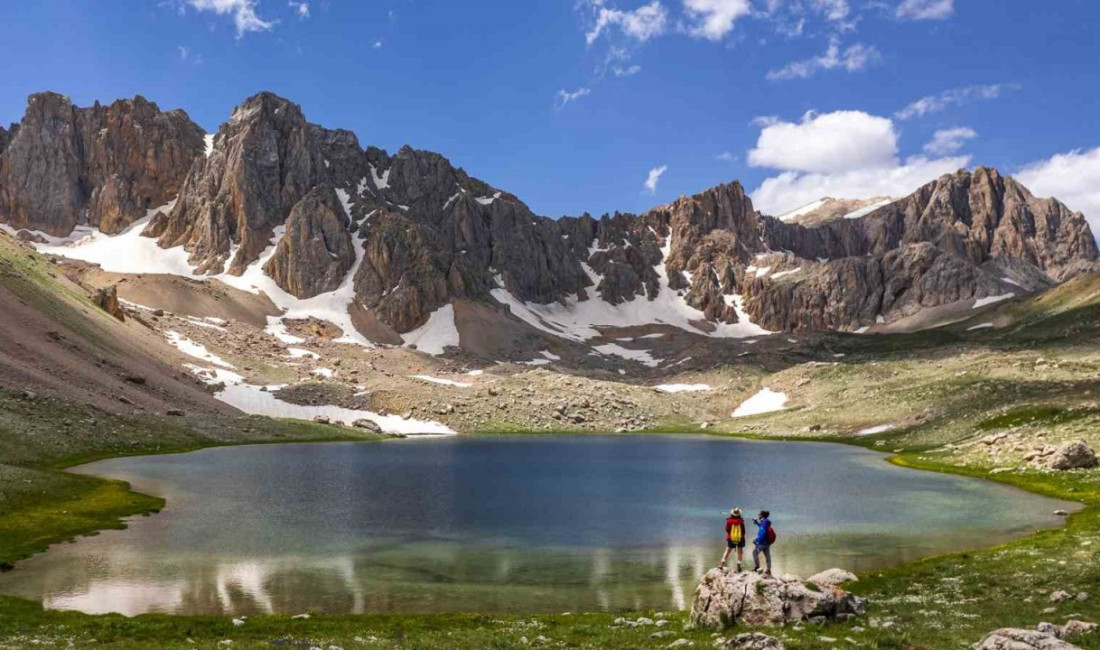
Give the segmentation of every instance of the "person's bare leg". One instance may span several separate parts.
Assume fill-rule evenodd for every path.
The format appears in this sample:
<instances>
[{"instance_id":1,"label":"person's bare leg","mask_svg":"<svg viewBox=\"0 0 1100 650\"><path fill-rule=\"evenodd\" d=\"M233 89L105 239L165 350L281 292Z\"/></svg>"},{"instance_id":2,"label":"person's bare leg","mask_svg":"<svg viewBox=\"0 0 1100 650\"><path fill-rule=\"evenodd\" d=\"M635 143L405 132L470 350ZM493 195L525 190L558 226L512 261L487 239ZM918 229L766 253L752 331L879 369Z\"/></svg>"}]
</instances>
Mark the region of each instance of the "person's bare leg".
<instances>
[{"instance_id":1,"label":"person's bare leg","mask_svg":"<svg viewBox=\"0 0 1100 650\"><path fill-rule=\"evenodd\" d=\"M723 569L729 557L731 549L727 546L724 552L721 560L719 563L718 568Z\"/></svg>"},{"instance_id":2,"label":"person's bare leg","mask_svg":"<svg viewBox=\"0 0 1100 650\"><path fill-rule=\"evenodd\" d=\"M742 572L743 556L743 547L738 547L736 552L737 560L736 568L737 572Z\"/></svg>"}]
</instances>

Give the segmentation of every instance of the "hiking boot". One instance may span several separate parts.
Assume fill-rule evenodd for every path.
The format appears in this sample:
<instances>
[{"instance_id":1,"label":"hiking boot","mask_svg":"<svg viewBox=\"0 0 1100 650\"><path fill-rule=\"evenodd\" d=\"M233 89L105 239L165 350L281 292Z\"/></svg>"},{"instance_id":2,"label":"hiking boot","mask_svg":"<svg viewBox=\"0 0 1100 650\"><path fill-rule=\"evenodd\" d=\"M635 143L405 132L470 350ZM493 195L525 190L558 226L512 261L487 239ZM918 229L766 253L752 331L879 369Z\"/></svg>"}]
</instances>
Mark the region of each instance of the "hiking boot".
<instances>
[{"instance_id":1,"label":"hiking boot","mask_svg":"<svg viewBox=\"0 0 1100 650\"><path fill-rule=\"evenodd\" d=\"M743 570L742 565L741 563L737 563L736 567L736 571L737 573L741 573Z\"/></svg>"},{"instance_id":2,"label":"hiking boot","mask_svg":"<svg viewBox=\"0 0 1100 650\"><path fill-rule=\"evenodd\" d=\"M724 570L725 568L725 563L724 561L720 561L718 564L717 568L720 570Z\"/></svg>"}]
</instances>

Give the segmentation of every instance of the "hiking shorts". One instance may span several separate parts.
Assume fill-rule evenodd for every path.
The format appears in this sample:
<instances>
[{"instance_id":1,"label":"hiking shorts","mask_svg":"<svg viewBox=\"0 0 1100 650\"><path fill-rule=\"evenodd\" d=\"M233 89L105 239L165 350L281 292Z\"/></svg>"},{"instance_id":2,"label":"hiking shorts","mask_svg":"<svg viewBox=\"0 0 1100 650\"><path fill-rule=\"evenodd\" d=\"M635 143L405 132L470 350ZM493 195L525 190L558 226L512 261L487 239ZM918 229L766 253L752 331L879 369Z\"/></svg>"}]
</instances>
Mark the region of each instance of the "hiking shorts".
<instances>
[{"instance_id":1,"label":"hiking shorts","mask_svg":"<svg viewBox=\"0 0 1100 650\"><path fill-rule=\"evenodd\" d=\"M746 546L744 540L737 542L727 539L727 548L734 549L742 549Z\"/></svg>"}]
</instances>

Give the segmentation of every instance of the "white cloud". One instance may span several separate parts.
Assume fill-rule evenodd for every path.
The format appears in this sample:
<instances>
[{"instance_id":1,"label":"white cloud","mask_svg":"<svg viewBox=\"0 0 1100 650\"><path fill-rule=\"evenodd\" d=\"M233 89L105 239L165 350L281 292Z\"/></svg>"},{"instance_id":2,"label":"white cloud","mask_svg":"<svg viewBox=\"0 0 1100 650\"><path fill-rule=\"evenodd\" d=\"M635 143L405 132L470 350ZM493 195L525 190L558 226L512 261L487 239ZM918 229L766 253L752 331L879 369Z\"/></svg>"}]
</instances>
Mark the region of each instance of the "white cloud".
<instances>
[{"instance_id":1,"label":"white cloud","mask_svg":"<svg viewBox=\"0 0 1100 650\"><path fill-rule=\"evenodd\" d=\"M948 18L954 14L954 0L904 0L899 6L896 12L896 16L901 19L916 20L940 20Z\"/></svg>"},{"instance_id":2,"label":"white cloud","mask_svg":"<svg viewBox=\"0 0 1100 650\"><path fill-rule=\"evenodd\" d=\"M829 20L834 21L842 21L848 17L850 10L849 5L847 0L812 0L812 6Z\"/></svg>"},{"instance_id":3,"label":"white cloud","mask_svg":"<svg viewBox=\"0 0 1100 650\"><path fill-rule=\"evenodd\" d=\"M657 188L657 185L661 177L668 169L667 165L662 165L662 166L649 170L647 178L643 185L649 194L654 194Z\"/></svg>"},{"instance_id":4,"label":"white cloud","mask_svg":"<svg viewBox=\"0 0 1100 650\"><path fill-rule=\"evenodd\" d=\"M892 120L859 111L840 111L818 115L812 111L805 114L798 123L780 121L775 118L758 118L753 123L762 128L756 147L747 152L750 166L774 168L787 171L831 173L856 169L887 166L897 160L897 135Z\"/></svg>"},{"instance_id":5,"label":"white cloud","mask_svg":"<svg viewBox=\"0 0 1100 650\"><path fill-rule=\"evenodd\" d=\"M736 162L738 158L735 154L727 150L715 155L715 159L719 161L729 163Z\"/></svg>"},{"instance_id":6,"label":"white cloud","mask_svg":"<svg viewBox=\"0 0 1100 650\"><path fill-rule=\"evenodd\" d=\"M582 87L573 91L559 90L555 97L555 108L561 111L566 105L590 94L590 89L586 87Z\"/></svg>"},{"instance_id":7,"label":"white cloud","mask_svg":"<svg viewBox=\"0 0 1100 650\"><path fill-rule=\"evenodd\" d=\"M189 48L182 46L177 46L179 53L180 59L185 62L188 59L190 52Z\"/></svg>"},{"instance_id":8,"label":"white cloud","mask_svg":"<svg viewBox=\"0 0 1100 650\"><path fill-rule=\"evenodd\" d=\"M788 172L767 179L750 194L755 207L766 214L780 215L824 197L849 198L869 198L877 196L904 196L940 176L968 166L971 160L967 155L947 158L930 159L923 157L911 157L900 163L877 168L858 169L833 174Z\"/></svg>"},{"instance_id":9,"label":"white cloud","mask_svg":"<svg viewBox=\"0 0 1100 650\"><path fill-rule=\"evenodd\" d=\"M667 25L667 11L659 0L655 0L632 11L625 11L603 6L603 0L589 0L593 6L599 6L595 24L591 30L586 33L586 44L591 45L604 33L611 27L617 27L627 36L638 42L643 43L664 33Z\"/></svg>"},{"instance_id":10,"label":"white cloud","mask_svg":"<svg viewBox=\"0 0 1100 650\"><path fill-rule=\"evenodd\" d=\"M267 31L273 28L277 21L268 21L260 18L256 12L257 0L186 0L187 4L198 11L211 11L218 15L231 15L234 21L238 38L249 32Z\"/></svg>"},{"instance_id":11,"label":"white cloud","mask_svg":"<svg viewBox=\"0 0 1100 650\"><path fill-rule=\"evenodd\" d=\"M1072 209L1083 213L1089 221L1094 233L1100 233L1100 146L1089 150L1077 150L1055 155L1048 159L1034 162L1022 168L1014 176L1037 196L1055 197Z\"/></svg>"},{"instance_id":12,"label":"white cloud","mask_svg":"<svg viewBox=\"0 0 1100 650\"><path fill-rule=\"evenodd\" d=\"M852 72L863 70L880 58L880 52L873 46L858 43L841 50L838 40L834 38L830 40L830 44L824 54L801 61L792 62L780 69L769 71L766 76L768 80L782 80L811 77L819 71L839 68Z\"/></svg>"},{"instance_id":13,"label":"white cloud","mask_svg":"<svg viewBox=\"0 0 1100 650\"><path fill-rule=\"evenodd\" d=\"M898 156L897 131L891 119L858 111L839 111L825 114L807 113L798 123L769 118L758 118L753 122L762 129L756 147L748 152L748 161L751 166L777 169L780 173L763 181L751 194L755 207L768 214L781 214L826 196L842 198L868 198L876 196L903 196L941 175L968 166L969 156L931 158L917 155L903 160Z\"/></svg>"},{"instance_id":14,"label":"white cloud","mask_svg":"<svg viewBox=\"0 0 1100 650\"><path fill-rule=\"evenodd\" d=\"M994 84L990 85L978 85L949 89L939 94L922 97L895 113L895 117L904 120L942 111L952 105L961 105L981 100L986 100L999 98L1005 90L1014 90L1019 88L1014 84Z\"/></svg>"},{"instance_id":15,"label":"white cloud","mask_svg":"<svg viewBox=\"0 0 1100 650\"><path fill-rule=\"evenodd\" d=\"M749 0L683 0L684 10L690 23L687 27L688 33L693 36L715 41L721 40L732 30L737 19L749 14L752 10Z\"/></svg>"},{"instance_id":16,"label":"white cloud","mask_svg":"<svg viewBox=\"0 0 1100 650\"><path fill-rule=\"evenodd\" d=\"M967 127L956 127L937 130L930 141L924 145L923 149L926 154L941 156L953 154L961 148L967 140L977 137L977 132Z\"/></svg>"},{"instance_id":17,"label":"white cloud","mask_svg":"<svg viewBox=\"0 0 1100 650\"><path fill-rule=\"evenodd\" d=\"M310 6L308 2L291 0L288 0L288 6L295 11L300 19L306 19L310 17Z\"/></svg>"},{"instance_id":18,"label":"white cloud","mask_svg":"<svg viewBox=\"0 0 1100 650\"><path fill-rule=\"evenodd\" d=\"M640 72L642 68L640 65L631 65L624 67L616 66L612 68L613 74L617 77L627 77L632 76Z\"/></svg>"}]
</instances>

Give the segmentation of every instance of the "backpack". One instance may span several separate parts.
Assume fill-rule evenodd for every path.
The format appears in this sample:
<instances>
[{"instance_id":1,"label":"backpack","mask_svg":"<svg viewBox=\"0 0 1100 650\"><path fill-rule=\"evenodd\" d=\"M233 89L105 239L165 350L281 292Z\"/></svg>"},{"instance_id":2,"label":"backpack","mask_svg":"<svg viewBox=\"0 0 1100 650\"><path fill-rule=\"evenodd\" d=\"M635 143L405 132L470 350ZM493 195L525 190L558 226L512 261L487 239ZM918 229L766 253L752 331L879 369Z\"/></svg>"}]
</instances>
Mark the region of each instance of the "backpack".
<instances>
[{"instance_id":1,"label":"backpack","mask_svg":"<svg viewBox=\"0 0 1100 650\"><path fill-rule=\"evenodd\" d=\"M777 536L775 530L773 526L769 524L766 533L766 542L768 546L773 545L776 541Z\"/></svg>"},{"instance_id":2,"label":"backpack","mask_svg":"<svg viewBox=\"0 0 1100 650\"><path fill-rule=\"evenodd\" d=\"M739 543L743 541L742 530L743 522L740 520L735 520L731 526L728 541L735 543Z\"/></svg>"}]
</instances>

